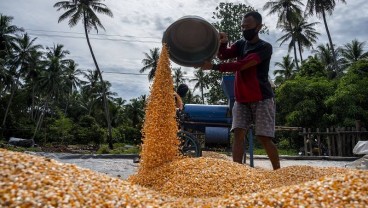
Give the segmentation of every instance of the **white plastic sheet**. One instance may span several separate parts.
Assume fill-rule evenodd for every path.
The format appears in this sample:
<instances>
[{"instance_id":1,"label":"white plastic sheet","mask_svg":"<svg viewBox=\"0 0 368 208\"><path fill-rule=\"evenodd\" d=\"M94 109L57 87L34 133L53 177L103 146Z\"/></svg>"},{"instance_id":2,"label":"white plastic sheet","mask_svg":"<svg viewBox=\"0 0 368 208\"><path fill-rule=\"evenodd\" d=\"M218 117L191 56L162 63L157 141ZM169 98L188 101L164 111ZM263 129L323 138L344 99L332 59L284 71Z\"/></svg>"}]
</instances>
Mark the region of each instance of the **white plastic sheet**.
<instances>
[{"instance_id":1,"label":"white plastic sheet","mask_svg":"<svg viewBox=\"0 0 368 208\"><path fill-rule=\"evenodd\" d=\"M353 150L353 153L356 154L363 154L368 155L368 141L358 141L358 142L355 146Z\"/></svg>"}]
</instances>

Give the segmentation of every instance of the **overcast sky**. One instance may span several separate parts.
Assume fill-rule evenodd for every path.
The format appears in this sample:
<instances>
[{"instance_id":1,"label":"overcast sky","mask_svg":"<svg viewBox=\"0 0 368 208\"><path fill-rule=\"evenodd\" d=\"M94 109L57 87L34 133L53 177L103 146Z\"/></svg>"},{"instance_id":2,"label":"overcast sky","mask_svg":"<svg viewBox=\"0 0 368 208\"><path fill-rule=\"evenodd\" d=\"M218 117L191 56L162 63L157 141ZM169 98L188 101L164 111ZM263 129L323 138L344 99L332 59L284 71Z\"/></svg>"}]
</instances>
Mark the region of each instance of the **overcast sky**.
<instances>
[{"instance_id":1,"label":"overcast sky","mask_svg":"<svg viewBox=\"0 0 368 208\"><path fill-rule=\"evenodd\" d=\"M111 91L118 93L118 96L128 101L141 95L149 93L149 83L146 75L135 75L143 66L141 62L144 57L144 53L148 53L150 49L157 47L161 48L161 41L163 33L167 27L181 17L188 15L197 15L212 23L212 14L220 2L246 3L258 10L264 17L264 22L268 27L270 31L269 35L261 35L261 38L271 43L274 49L270 69L270 76L273 77L274 64L287 54L286 46L281 46L275 41L282 35L276 27L277 15L267 16L267 11L261 10L266 0L231 1L209 0L169 0L165 1L159 0L154 1L148 0L107 0L103 2L113 11L114 18L99 15L100 19L106 30L99 31L99 35L91 35L91 42L100 67L103 72L103 77L112 84ZM71 52L69 57L76 61L81 69L95 69L83 32L82 23L73 28L68 27L67 20L58 24L58 18L63 12L57 12L53 5L59 1L49 0L0 0L0 13L14 17L13 24L24 28L27 33L33 37L38 37L37 43L47 47L56 44L63 44L65 48ZM354 39L361 41L368 41L368 5L366 0L346 0L347 4L338 3L332 16L328 16L327 22L335 45L340 46ZM327 44L327 37L322 20L311 17L310 21L321 21L316 28L321 34L317 44ZM187 72L186 78L193 79L193 69L182 67L183 71ZM304 57L310 52L306 51ZM92 34L97 34L93 30Z\"/></svg>"}]
</instances>

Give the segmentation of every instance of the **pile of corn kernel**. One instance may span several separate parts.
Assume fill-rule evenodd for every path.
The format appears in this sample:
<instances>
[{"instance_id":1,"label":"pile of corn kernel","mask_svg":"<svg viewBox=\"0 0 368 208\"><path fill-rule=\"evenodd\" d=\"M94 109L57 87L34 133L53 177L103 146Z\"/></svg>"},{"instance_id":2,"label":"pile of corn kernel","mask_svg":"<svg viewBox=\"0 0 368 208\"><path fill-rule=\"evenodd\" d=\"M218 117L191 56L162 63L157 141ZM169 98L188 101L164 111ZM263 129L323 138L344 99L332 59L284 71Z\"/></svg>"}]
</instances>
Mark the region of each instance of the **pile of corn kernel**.
<instances>
[{"instance_id":1,"label":"pile of corn kernel","mask_svg":"<svg viewBox=\"0 0 368 208\"><path fill-rule=\"evenodd\" d=\"M165 191L157 190L134 185L129 182L68 164L63 164L51 159L0 149L0 207L366 207L368 203L368 171L331 168L318 168L297 166L293 167L283 168L277 171L264 171L232 163L221 159L205 158L187 158L170 163L161 167L162 175L155 171L156 181L168 181L162 184ZM221 189L222 193L215 197L206 197L216 195L216 189ZM166 178L170 173L175 175L170 179ZM184 189L187 193L181 193L177 189ZM193 192L197 192L200 196L194 196ZM168 195L170 189L173 194ZM187 196L184 198L178 196ZM176 170L172 170L173 166Z\"/></svg>"},{"instance_id":2,"label":"pile of corn kernel","mask_svg":"<svg viewBox=\"0 0 368 208\"><path fill-rule=\"evenodd\" d=\"M183 158L178 155L178 147L179 143L176 137L177 127L175 120L175 109L167 48L164 45L159 61L158 67L148 103L143 131L144 136L141 155L141 162L137 174L132 176L126 181L69 164L63 164L50 159L0 149L0 207L366 207L368 203L368 171L334 168L321 168L305 166L295 166L283 168L274 171L252 168L232 162L222 155L206 153L209 157L195 158Z\"/></svg>"},{"instance_id":3,"label":"pile of corn kernel","mask_svg":"<svg viewBox=\"0 0 368 208\"><path fill-rule=\"evenodd\" d=\"M177 137L178 127L176 119L176 113L172 78L168 50L165 44L164 44L159 58L153 83L150 90L150 94L145 111L145 118L142 132L143 136L142 141L143 141L141 155L140 166L138 170L138 175L143 175L151 169L179 158L179 140Z\"/></svg>"}]
</instances>

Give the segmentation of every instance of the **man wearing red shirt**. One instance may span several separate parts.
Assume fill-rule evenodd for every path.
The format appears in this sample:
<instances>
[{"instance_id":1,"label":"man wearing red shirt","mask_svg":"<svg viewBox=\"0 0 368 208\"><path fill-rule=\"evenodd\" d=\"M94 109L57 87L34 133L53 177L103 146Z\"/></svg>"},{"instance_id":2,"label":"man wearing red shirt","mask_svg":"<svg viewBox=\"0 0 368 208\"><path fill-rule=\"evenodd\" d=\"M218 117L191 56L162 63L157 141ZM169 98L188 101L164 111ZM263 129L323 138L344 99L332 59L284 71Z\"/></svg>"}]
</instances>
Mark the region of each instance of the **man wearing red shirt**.
<instances>
[{"instance_id":1,"label":"man wearing red shirt","mask_svg":"<svg viewBox=\"0 0 368 208\"><path fill-rule=\"evenodd\" d=\"M221 44L219 49L218 58L222 60L237 58L237 60L233 62L217 64L213 64L210 62L205 62L201 69L207 69L218 70L222 72L235 72L235 81L234 85L235 101L232 111L233 115L232 128L234 132L233 153L233 162L242 163L244 148L244 140L246 133L246 129L253 123L255 123L255 134L265 149L274 169L280 168L280 164L277 147L272 141L275 131L275 111L274 94L268 79L269 66L272 53L272 45L260 39L258 34L262 27L262 16L257 12L253 11L244 15L241 26L244 38L237 41L229 47L227 47L228 41L226 33L220 32L220 40Z\"/></svg>"}]
</instances>

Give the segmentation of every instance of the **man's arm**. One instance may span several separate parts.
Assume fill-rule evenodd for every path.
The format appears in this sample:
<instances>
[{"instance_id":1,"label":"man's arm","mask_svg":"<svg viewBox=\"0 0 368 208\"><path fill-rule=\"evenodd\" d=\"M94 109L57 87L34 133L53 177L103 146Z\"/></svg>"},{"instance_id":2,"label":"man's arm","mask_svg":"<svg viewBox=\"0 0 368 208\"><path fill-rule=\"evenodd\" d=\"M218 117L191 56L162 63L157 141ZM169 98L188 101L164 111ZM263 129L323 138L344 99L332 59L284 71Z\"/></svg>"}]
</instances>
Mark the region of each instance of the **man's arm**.
<instances>
[{"instance_id":1,"label":"man's arm","mask_svg":"<svg viewBox=\"0 0 368 208\"><path fill-rule=\"evenodd\" d=\"M242 59L235 62L217 64L205 63L202 68L207 69L218 70L222 72L232 72L244 70L251 68L259 64L263 61L271 57L272 53L272 47L270 44L266 43L260 50L254 53L251 53L246 56Z\"/></svg>"}]
</instances>

